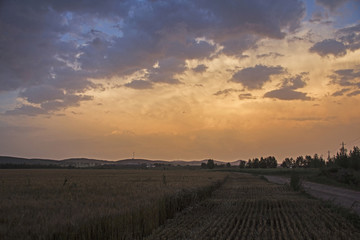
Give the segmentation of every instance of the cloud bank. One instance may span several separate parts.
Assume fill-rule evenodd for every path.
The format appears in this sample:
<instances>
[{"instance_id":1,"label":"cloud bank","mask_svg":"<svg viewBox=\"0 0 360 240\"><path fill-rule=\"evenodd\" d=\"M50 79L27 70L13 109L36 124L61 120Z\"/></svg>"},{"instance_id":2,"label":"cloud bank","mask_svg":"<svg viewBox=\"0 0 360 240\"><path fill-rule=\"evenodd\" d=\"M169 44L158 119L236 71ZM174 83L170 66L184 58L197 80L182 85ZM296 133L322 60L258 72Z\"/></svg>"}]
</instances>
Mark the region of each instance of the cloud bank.
<instances>
[{"instance_id":1,"label":"cloud bank","mask_svg":"<svg viewBox=\"0 0 360 240\"><path fill-rule=\"evenodd\" d=\"M296 91L297 89L302 88L306 86L307 77L308 73L302 73L288 78L284 78L282 81L281 87L278 89L267 92L264 96L266 98L273 98L281 100L311 100L311 99L307 94L307 93Z\"/></svg>"},{"instance_id":2,"label":"cloud bank","mask_svg":"<svg viewBox=\"0 0 360 240\"><path fill-rule=\"evenodd\" d=\"M308 50L311 52L316 53L321 56L324 57L329 55L333 55L335 57L341 57L346 55L348 51L355 51L360 49L360 24L358 24L353 26L340 29L336 32L337 38L335 39L326 39L316 43Z\"/></svg>"},{"instance_id":3,"label":"cloud bank","mask_svg":"<svg viewBox=\"0 0 360 240\"><path fill-rule=\"evenodd\" d=\"M210 58L215 54L241 55L243 51L255 46L258 40L265 38L282 39L289 32L296 30L305 13L304 3L299 0L255 1L220 1L210 0L138 1L126 0L122 1L108 0L101 1L39 0L17 2L6 0L1 2L0 25L3 33L0 42L2 56L0 60L0 92L18 91L22 105L8 113L26 114L47 113L79 104L92 98L83 94L89 90L102 90L104 86L92 83L91 79L108 79L115 76L120 77L145 69L149 72L146 79L135 79L124 86L136 89L151 89L155 83L177 84L182 82L175 76L185 70L185 60ZM242 81L247 88L259 88L264 83L251 84L246 79ZM205 67L194 68L194 72L206 71ZM158 61L160 68L152 68Z\"/></svg>"},{"instance_id":4,"label":"cloud bank","mask_svg":"<svg viewBox=\"0 0 360 240\"><path fill-rule=\"evenodd\" d=\"M271 81L270 77L273 75L277 75L281 74L285 72L284 68L280 66L275 66L255 65L257 66L246 68L244 68L239 71L236 72L232 77L230 81L238 83L240 83L246 88L250 90L259 89L261 89L263 85L267 82Z\"/></svg>"}]
</instances>

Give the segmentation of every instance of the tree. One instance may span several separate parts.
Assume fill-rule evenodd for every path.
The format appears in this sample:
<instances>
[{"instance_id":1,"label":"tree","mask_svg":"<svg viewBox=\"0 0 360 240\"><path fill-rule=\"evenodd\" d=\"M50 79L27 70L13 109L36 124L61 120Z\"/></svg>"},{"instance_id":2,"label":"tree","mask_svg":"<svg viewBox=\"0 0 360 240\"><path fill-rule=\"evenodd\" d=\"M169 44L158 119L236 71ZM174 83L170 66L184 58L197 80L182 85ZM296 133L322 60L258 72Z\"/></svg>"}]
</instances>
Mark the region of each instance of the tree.
<instances>
[{"instance_id":1,"label":"tree","mask_svg":"<svg viewBox=\"0 0 360 240\"><path fill-rule=\"evenodd\" d=\"M319 158L318 154L314 154L314 156L311 162L310 167L315 168L319 168L325 166L325 162L323 158L320 156Z\"/></svg>"},{"instance_id":2,"label":"tree","mask_svg":"<svg viewBox=\"0 0 360 240\"><path fill-rule=\"evenodd\" d=\"M344 168L348 168L349 166L349 160L347 155L340 152L341 153L337 153L335 159L335 164L340 167Z\"/></svg>"},{"instance_id":3,"label":"tree","mask_svg":"<svg viewBox=\"0 0 360 240\"><path fill-rule=\"evenodd\" d=\"M290 188L295 191L300 191L302 187L302 182L300 177L298 173L294 172L292 172L290 180Z\"/></svg>"},{"instance_id":4,"label":"tree","mask_svg":"<svg viewBox=\"0 0 360 240\"><path fill-rule=\"evenodd\" d=\"M240 168L245 168L246 164L246 161L240 160L239 167Z\"/></svg>"},{"instance_id":5,"label":"tree","mask_svg":"<svg viewBox=\"0 0 360 240\"><path fill-rule=\"evenodd\" d=\"M203 168L203 169L207 168L207 164L203 162L201 164L201 168Z\"/></svg>"},{"instance_id":6,"label":"tree","mask_svg":"<svg viewBox=\"0 0 360 240\"><path fill-rule=\"evenodd\" d=\"M253 168L253 163L251 159L249 159L246 165L246 168Z\"/></svg>"},{"instance_id":7,"label":"tree","mask_svg":"<svg viewBox=\"0 0 360 240\"><path fill-rule=\"evenodd\" d=\"M253 168L259 168L260 166L260 162L258 158L254 158L256 159L253 159Z\"/></svg>"},{"instance_id":8,"label":"tree","mask_svg":"<svg viewBox=\"0 0 360 240\"><path fill-rule=\"evenodd\" d=\"M286 159L282 162L281 167L286 168L292 168L294 166L294 162L293 158L284 158Z\"/></svg>"},{"instance_id":9,"label":"tree","mask_svg":"<svg viewBox=\"0 0 360 240\"><path fill-rule=\"evenodd\" d=\"M276 168L277 166L277 161L275 157L274 156L270 156L265 159L266 161L266 167L269 168Z\"/></svg>"},{"instance_id":10,"label":"tree","mask_svg":"<svg viewBox=\"0 0 360 240\"><path fill-rule=\"evenodd\" d=\"M262 157L261 156L259 163L259 167L262 168L267 168L267 163L266 159L265 159Z\"/></svg>"},{"instance_id":11,"label":"tree","mask_svg":"<svg viewBox=\"0 0 360 240\"><path fill-rule=\"evenodd\" d=\"M207 161L207 166L209 169L213 169L215 166L214 160L210 159Z\"/></svg>"},{"instance_id":12,"label":"tree","mask_svg":"<svg viewBox=\"0 0 360 240\"><path fill-rule=\"evenodd\" d=\"M360 168L360 151L359 147L355 146L354 146L353 150L350 150L349 159L350 157L350 167L356 170L359 170Z\"/></svg>"},{"instance_id":13,"label":"tree","mask_svg":"<svg viewBox=\"0 0 360 240\"><path fill-rule=\"evenodd\" d=\"M312 157L310 155L306 155L305 158L305 167L311 167Z\"/></svg>"},{"instance_id":14,"label":"tree","mask_svg":"<svg viewBox=\"0 0 360 240\"><path fill-rule=\"evenodd\" d=\"M295 167L299 167L302 168L306 167L306 163L304 157L302 156L298 156L296 159L295 163Z\"/></svg>"}]
</instances>

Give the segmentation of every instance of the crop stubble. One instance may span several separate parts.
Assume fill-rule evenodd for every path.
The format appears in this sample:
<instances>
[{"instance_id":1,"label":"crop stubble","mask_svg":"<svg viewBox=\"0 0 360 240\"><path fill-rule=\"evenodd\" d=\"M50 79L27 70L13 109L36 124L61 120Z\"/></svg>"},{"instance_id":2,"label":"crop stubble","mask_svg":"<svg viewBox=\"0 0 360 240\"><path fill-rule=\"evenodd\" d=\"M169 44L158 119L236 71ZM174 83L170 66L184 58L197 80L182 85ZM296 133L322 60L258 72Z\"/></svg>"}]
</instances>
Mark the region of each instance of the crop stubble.
<instances>
[{"instance_id":1,"label":"crop stubble","mask_svg":"<svg viewBox=\"0 0 360 240\"><path fill-rule=\"evenodd\" d=\"M321 201L307 197L299 193L291 191L285 186L272 184L252 175L233 173L223 186L214 192L212 197L204 201L193 208L181 213L156 230L148 239L360 239L360 231L344 218L323 205Z\"/></svg>"}]
</instances>

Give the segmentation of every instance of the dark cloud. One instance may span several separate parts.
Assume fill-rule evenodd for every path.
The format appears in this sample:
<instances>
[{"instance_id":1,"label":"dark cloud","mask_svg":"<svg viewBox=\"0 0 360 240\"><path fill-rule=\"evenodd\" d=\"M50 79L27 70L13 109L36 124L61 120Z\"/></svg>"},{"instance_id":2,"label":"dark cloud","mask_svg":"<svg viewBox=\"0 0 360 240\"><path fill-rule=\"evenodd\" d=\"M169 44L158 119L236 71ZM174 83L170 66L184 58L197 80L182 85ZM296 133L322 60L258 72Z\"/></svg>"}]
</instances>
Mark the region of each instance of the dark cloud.
<instances>
[{"instance_id":1,"label":"dark cloud","mask_svg":"<svg viewBox=\"0 0 360 240\"><path fill-rule=\"evenodd\" d=\"M343 96L344 94L345 93L349 91L351 89L349 88L344 88L346 89L342 89L333 93L332 96Z\"/></svg>"},{"instance_id":2,"label":"dark cloud","mask_svg":"<svg viewBox=\"0 0 360 240\"><path fill-rule=\"evenodd\" d=\"M325 13L321 11L315 11L312 15L311 20L310 18L309 22L314 23L318 23L328 25L333 23L333 21L328 19L330 19L329 16L329 15L326 11Z\"/></svg>"},{"instance_id":3,"label":"dark cloud","mask_svg":"<svg viewBox=\"0 0 360 240\"><path fill-rule=\"evenodd\" d=\"M352 92L348 94L346 95L350 97L352 96L355 96L360 95L360 90L357 90Z\"/></svg>"},{"instance_id":4,"label":"dark cloud","mask_svg":"<svg viewBox=\"0 0 360 240\"><path fill-rule=\"evenodd\" d=\"M314 43L314 41L312 40L314 36L314 32L311 30L307 31L306 33L299 36L294 36L287 39L288 42L307 41L306 42Z\"/></svg>"},{"instance_id":5,"label":"dark cloud","mask_svg":"<svg viewBox=\"0 0 360 240\"><path fill-rule=\"evenodd\" d=\"M193 71L198 73L202 73L206 71L208 67L207 66L203 64L200 64L194 68L192 68Z\"/></svg>"},{"instance_id":6,"label":"dark cloud","mask_svg":"<svg viewBox=\"0 0 360 240\"><path fill-rule=\"evenodd\" d=\"M243 52L248 49L257 47L255 43L260 39L261 39L261 36L249 34L243 34L236 38L231 38L221 41L221 45L223 46L222 53L226 54L226 55L238 57L239 55L241 59L241 57Z\"/></svg>"},{"instance_id":7,"label":"dark cloud","mask_svg":"<svg viewBox=\"0 0 360 240\"><path fill-rule=\"evenodd\" d=\"M184 39L184 36L179 36L179 39L176 35L180 34L176 32L166 38L166 41L162 41L161 45L168 56L171 56L182 59L202 59L207 57L216 50L216 46L209 43L205 41L198 41L195 39Z\"/></svg>"},{"instance_id":8,"label":"dark cloud","mask_svg":"<svg viewBox=\"0 0 360 240\"><path fill-rule=\"evenodd\" d=\"M323 21L324 17L322 12L318 11L317 11L313 13L311 19L309 21L314 23L318 23Z\"/></svg>"},{"instance_id":9,"label":"dark cloud","mask_svg":"<svg viewBox=\"0 0 360 240\"><path fill-rule=\"evenodd\" d=\"M220 90L213 94L216 96L225 96L225 97L231 94L231 93L242 92L243 90L236 89L230 88L228 89Z\"/></svg>"},{"instance_id":10,"label":"dark cloud","mask_svg":"<svg viewBox=\"0 0 360 240\"><path fill-rule=\"evenodd\" d=\"M222 96L226 97L232 94L233 93L244 92L244 90L235 89L231 88L228 88L223 90L215 92L214 95L217 96ZM255 97L250 93L240 93L238 96L239 99L242 100L250 99L254 99L257 97Z\"/></svg>"},{"instance_id":11,"label":"dark cloud","mask_svg":"<svg viewBox=\"0 0 360 240\"><path fill-rule=\"evenodd\" d=\"M360 89L360 70L356 71L355 69L341 69L340 70L336 70L333 74L329 76L331 80L331 84L336 84L345 87L359 87Z\"/></svg>"},{"instance_id":12,"label":"dark cloud","mask_svg":"<svg viewBox=\"0 0 360 240\"><path fill-rule=\"evenodd\" d=\"M350 0L316 0L316 3L325 7L332 11L333 11L345 3L349 1Z\"/></svg>"},{"instance_id":13,"label":"dark cloud","mask_svg":"<svg viewBox=\"0 0 360 240\"><path fill-rule=\"evenodd\" d=\"M42 109L42 108L29 105L23 105L21 106L16 108L12 110L9 110L4 113L7 115L23 115L34 116L42 114L46 114L47 113L46 110Z\"/></svg>"},{"instance_id":14,"label":"dark cloud","mask_svg":"<svg viewBox=\"0 0 360 240\"><path fill-rule=\"evenodd\" d=\"M284 68L280 66L274 66L276 67L271 66L257 65L254 67L244 68L237 72L233 75L231 80L230 81L238 83L240 83L246 88L250 90L255 89L261 89L263 85L271 80L270 77L273 75L277 75L281 74L285 72Z\"/></svg>"},{"instance_id":15,"label":"dark cloud","mask_svg":"<svg viewBox=\"0 0 360 240\"><path fill-rule=\"evenodd\" d=\"M344 56L346 53L346 47L343 43L333 39L326 39L313 45L309 50L311 52L316 53L323 57L328 55L332 55L336 57Z\"/></svg>"},{"instance_id":16,"label":"dark cloud","mask_svg":"<svg viewBox=\"0 0 360 240\"><path fill-rule=\"evenodd\" d=\"M40 105L41 106L35 106L27 104L24 104L12 110L5 111L5 115L24 115L33 116L43 114L48 114L71 107L75 107L80 106L81 101L88 101L93 100L93 97L88 95L71 95L67 94L60 100L61 99L43 101Z\"/></svg>"},{"instance_id":17,"label":"dark cloud","mask_svg":"<svg viewBox=\"0 0 360 240\"><path fill-rule=\"evenodd\" d=\"M348 93L346 96L350 97L359 95L360 91L360 70L358 69L341 69L334 71L333 74L328 77L331 79L330 84L340 86L344 88L340 90L333 93L332 96L342 96L346 93Z\"/></svg>"},{"instance_id":18,"label":"dark cloud","mask_svg":"<svg viewBox=\"0 0 360 240\"><path fill-rule=\"evenodd\" d=\"M240 100L253 99L255 99L254 95L253 97L251 93L245 93L243 94L239 94L238 96Z\"/></svg>"},{"instance_id":19,"label":"dark cloud","mask_svg":"<svg viewBox=\"0 0 360 240\"><path fill-rule=\"evenodd\" d=\"M160 83L177 84L182 83L174 76L177 74L183 73L186 69L186 65L184 60L172 57L170 58L162 59L158 62L158 66L156 67L152 67L149 71L149 73L147 77L151 82L156 83Z\"/></svg>"},{"instance_id":20,"label":"dark cloud","mask_svg":"<svg viewBox=\"0 0 360 240\"><path fill-rule=\"evenodd\" d=\"M357 25L349 27L343 28L337 31L338 34L350 34L358 32L360 32L360 24L357 24Z\"/></svg>"},{"instance_id":21,"label":"dark cloud","mask_svg":"<svg viewBox=\"0 0 360 240\"><path fill-rule=\"evenodd\" d=\"M153 83L148 81L142 80L134 80L130 82L125 84L124 86L129 88L138 89L152 89L153 87Z\"/></svg>"},{"instance_id":22,"label":"dark cloud","mask_svg":"<svg viewBox=\"0 0 360 240\"><path fill-rule=\"evenodd\" d=\"M264 95L264 97L269 98L274 98L282 100L311 100L311 98L306 95L308 94L301 92L296 91L289 89L285 88L283 89L279 89L268 92Z\"/></svg>"},{"instance_id":23,"label":"dark cloud","mask_svg":"<svg viewBox=\"0 0 360 240\"><path fill-rule=\"evenodd\" d=\"M19 96L27 100L28 102L37 104L48 101L63 99L65 95L64 91L53 86L49 85L41 85L37 86L32 86L26 89L24 90L26 91L21 92Z\"/></svg>"},{"instance_id":24,"label":"dark cloud","mask_svg":"<svg viewBox=\"0 0 360 240\"><path fill-rule=\"evenodd\" d=\"M84 101L88 101L93 100L93 97L88 95L69 95L71 94L67 95L61 100L56 100L48 101L41 103L41 108L48 112L48 113L61 110L69 107L73 107L80 106L80 102Z\"/></svg>"},{"instance_id":25,"label":"dark cloud","mask_svg":"<svg viewBox=\"0 0 360 240\"><path fill-rule=\"evenodd\" d=\"M251 56L244 54L240 54L242 55L237 55L237 58L241 59L245 59L250 57Z\"/></svg>"},{"instance_id":26,"label":"dark cloud","mask_svg":"<svg viewBox=\"0 0 360 240\"><path fill-rule=\"evenodd\" d=\"M278 53L274 52L270 52L268 53L256 55L257 58L269 58L267 57L275 58L282 57L285 55Z\"/></svg>"},{"instance_id":27,"label":"dark cloud","mask_svg":"<svg viewBox=\"0 0 360 240\"><path fill-rule=\"evenodd\" d=\"M340 41L342 41L346 46L348 50L354 51L358 49L360 49L360 24L354 26L341 29L337 31L337 35L339 36Z\"/></svg>"},{"instance_id":28,"label":"dark cloud","mask_svg":"<svg viewBox=\"0 0 360 240\"><path fill-rule=\"evenodd\" d=\"M273 90L266 93L265 93L264 97L269 98L274 98L282 100L311 100L311 98L307 96L307 94L302 92L296 91L295 90L306 86L306 81L308 80L307 75L309 74L304 72L295 76L283 79L281 84L280 89Z\"/></svg>"},{"instance_id":29,"label":"dark cloud","mask_svg":"<svg viewBox=\"0 0 360 240\"><path fill-rule=\"evenodd\" d=\"M337 39L327 39L320 42L314 44L309 50L311 52L318 53L320 56L333 55L336 57L344 56L347 52L347 50L354 51L360 49L360 24L358 24L353 26L340 29L336 32Z\"/></svg>"},{"instance_id":30,"label":"dark cloud","mask_svg":"<svg viewBox=\"0 0 360 240\"><path fill-rule=\"evenodd\" d=\"M296 30L305 12L304 4L301 0L253 1L221 1L211 0L137 1L127 0L119 1L113 0L95 1L45 0L19 1L3 0L0 6L0 28L2 32L0 39L0 91L22 90L19 96L30 103L49 105L52 101L54 106L60 102L66 103L66 92L72 96L78 96L90 89L99 89L103 87L93 84L89 79L93 78L104 79L116 76L128 75L142 69L148 69L148 80L154 83L181 83L175 75L183 72L185 59L203 59L211 56L218 46L222 46L222 53L231 55L240 56L243 51L256 46L257 41L263 38L283 38L287 33ZM168 68L160 62L170 60L178 63L174 69ZM160 68L155 70L151 67L159 60ZM24 109L30 109L29 105L24 105ZM40 93L41 89L50 93ZM40 96L34 96L37 91ZM70 101L68 106L72 106Z\"/></svg>"},{"instance_id":31,"label":"dark cloud","mask_svg":"<svg viewBox=\"0 0 360 240\"><path fill-rule=\"evenodd\" d=\"M308 79L308 72L303 72L301 73L296 75L288 78L284 78L282 83L281 88L293 89L297 89L302 88L306 86L306 82Z\"/></svg>"}]
</instances>

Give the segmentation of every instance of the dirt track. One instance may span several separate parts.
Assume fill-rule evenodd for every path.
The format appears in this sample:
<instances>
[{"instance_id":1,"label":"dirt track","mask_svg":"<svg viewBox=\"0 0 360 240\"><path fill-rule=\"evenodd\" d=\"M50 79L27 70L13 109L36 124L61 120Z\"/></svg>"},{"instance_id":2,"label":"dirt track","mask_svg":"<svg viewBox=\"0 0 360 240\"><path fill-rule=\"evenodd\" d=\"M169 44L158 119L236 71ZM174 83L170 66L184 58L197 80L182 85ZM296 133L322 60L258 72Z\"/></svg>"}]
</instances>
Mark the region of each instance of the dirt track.
<instances>
[{"instance_id":1,"label":"dirt track","mask_svg":"<svg viewBox=\"0 0 360 240\"><path fill-rule=\"evenodd\" d=\"M311 195L315 197L320 199L333 201L334 203L353 210L360 215L360 192L358 191L335 187L322 184L314 183L306 181L303 181L302 185L305 191ZM281 184L288 184L291 179L277 176L265 176L269 181L274 183Z\"/></svg>"}]
</instances>

